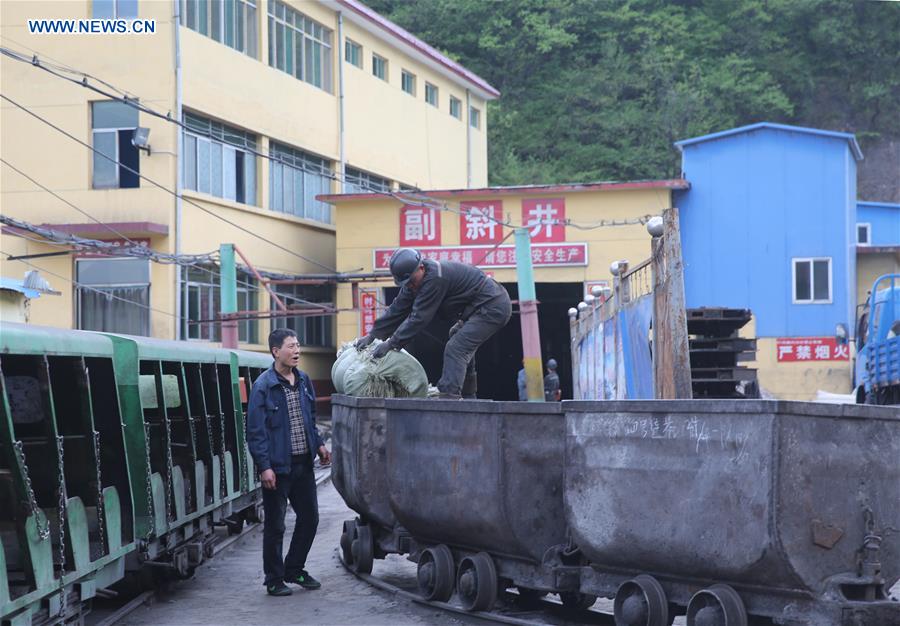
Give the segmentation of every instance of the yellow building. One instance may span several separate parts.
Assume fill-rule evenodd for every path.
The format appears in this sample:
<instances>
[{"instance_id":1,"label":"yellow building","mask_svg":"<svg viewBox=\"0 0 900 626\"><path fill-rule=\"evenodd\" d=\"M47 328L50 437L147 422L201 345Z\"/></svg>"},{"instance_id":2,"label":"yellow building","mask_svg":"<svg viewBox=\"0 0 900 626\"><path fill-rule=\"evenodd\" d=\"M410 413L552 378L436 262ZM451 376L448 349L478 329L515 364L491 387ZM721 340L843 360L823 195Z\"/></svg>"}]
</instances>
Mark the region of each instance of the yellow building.
<instances>
[{"instance_id":1,"label":"yellow building","mask_svg":"<svg viewBox=\"0 0 900 626\"><path fill-rule=\"evenodd\" d=\"M618 183L508 187L430 191L398 197L386 194L352 194L320 196L334 206L338 270L345 272L384 272L385 280L339 285L337 293L338 318L337 327L338 342L347 342L368 331L375 317L398 293L387 272L387 258L398 246L414 246L432 259L464 261L481 267L507 288L515 301L517 290L512 229L498 225L491 218L517 226L536 223L531 229L543 359L556 358L565 397L571 397L571 366L568 309L584 298L585 290L594 284L611 284L610 264L623 258L635 263L649 257L651 239L641 221L672 206L672 190L688 188L683 179ZM516 399L516 373L521 367L521 332L517 314L508 325L478 351L480 398ZM449 322L437 319L408 348L421 360L433 383L438 378ZM549 224L557 220L569 222L568 226Z\"/></svg>"},{"instance_id":2,"label":"yellow building","mask_svg":"<svg viewBox=\"0 0 900 626\"><path fill-rule=\"evenodd\" d=\"M160 254L204 254L216 251L222 242L235 243L256 269L282 276L332 273L336 265L335 225L330 206L315 199L320 194L369 189L485 186L487 179L486 102L500 95L489 84L355 0L291 1L263 0L193 1L95 0L44 2L5 0L0 5L1 46L19 58L2 57L2 203L2 214L81 237L146 246ZM3 260L1 275L19 279L28 269L38 269L64 296L33 302L31 323L209 341L220 338L214 319L219 307L218 268L211 258L186 266L73 252L31 233L5 229L0 239L3 256L27 256L19 261ZM277 318L297 330L304 345L303 367L316 379L327 379L336 337L330 317ZM270 298L251 274L239 273L238 310L271 309ZM279 285L275 287L284 297L332 304L334 285ZM241 347L262 350L272 323L268 319L240 322ZM67 28L82 31L100 27L89 19L122 19L128 34L37 33L34 29ZM124 95L137 100L142 110L115 99ZM149 129L149 138L136 137L138 128Z\"/></svg>"}]
</instances>

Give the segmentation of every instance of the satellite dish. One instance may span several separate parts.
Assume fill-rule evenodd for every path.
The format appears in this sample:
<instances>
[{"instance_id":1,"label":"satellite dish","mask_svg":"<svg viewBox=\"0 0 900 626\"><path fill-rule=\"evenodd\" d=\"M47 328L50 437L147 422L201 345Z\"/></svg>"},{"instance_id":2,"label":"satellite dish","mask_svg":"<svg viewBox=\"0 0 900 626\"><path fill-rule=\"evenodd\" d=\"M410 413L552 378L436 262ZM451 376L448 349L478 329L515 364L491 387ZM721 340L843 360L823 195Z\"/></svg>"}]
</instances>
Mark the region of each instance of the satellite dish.
<instances>
[{"instance_id":1,"label":"satellite dish","mask_svg":"<svg viewBox=\"0 0 900 626\"><path fill-rule=\"evenodd\" d=\"M141 150L146 150L149 156L151 150L149 140L150 129L145 127L138 127L134 129L132 139L132 145Z\"/></svg>"}]
</instances>

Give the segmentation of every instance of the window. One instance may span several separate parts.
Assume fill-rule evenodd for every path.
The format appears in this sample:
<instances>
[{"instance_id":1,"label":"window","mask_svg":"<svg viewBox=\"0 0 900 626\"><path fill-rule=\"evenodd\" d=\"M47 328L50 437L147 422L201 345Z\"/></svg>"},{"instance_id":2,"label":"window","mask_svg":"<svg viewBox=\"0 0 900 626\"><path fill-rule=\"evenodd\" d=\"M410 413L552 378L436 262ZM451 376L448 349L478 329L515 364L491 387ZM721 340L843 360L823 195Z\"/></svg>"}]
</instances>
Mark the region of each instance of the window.
<instances>
[{"instance_id":1,"label":"window","mask_svg":"<svg viewBox=\"0 0 900 626\"><path fill-rule=\"evenodd\" d=\"M138 124L138 109L121 102L109 101L91 102L92 112L93 148L100 153L93 152L92 188L96 189L113 188L139 188L140 179L138 175L129 170L140 171L139 149L132 144L133 133Z\"/></svg>"},{"instance_id":2,"label":"window","mask_svg":"<svg viewBox=\"0 0 900 626\"><path fill-rule=\"evenodd\" d=\"M275 158L270 165L270 209L276 211L327 223L331 223L331 205L316 200L316 195L330 193L332 174L330 161L285 145L270 142L270 154Z\"/></svg>"},{"instance_id":3,"label":"window","mask_svg":"<svg viewBox=\"0 0 900 626\"><path fill-rule=\"evenodd\" d=\"M373 54L372 61L372 71L373 75L382 80L388 81L388 60L376 54Z\"/></svg>"},{"instance_id":4,"label":"window","mask_svg":"<svg viewBox=\"0 0 900 626\"><path fill-rule=\"evenodd\" d=\"M411 95L415 96L416 90L416 76L404 70L401 73L401 82L402 90L407 93Z\"/></svg>"},{"instance_id":5,"label":"window","mask_svg":"<svg viewBox=\"0 0 900 626\"><path fill-rule=\"evenodd\" d=\"M871 223L857 223L857 245L871 245Z\"/></svg>"},{"instance_id":6,"label":"window","mask_svg":"<svg viewBox=\"0 0 900 626\"><path fill-rule=\"evenodd\" d=\"M480 113L479 109L470 106L470 125L474 128L480 128Z\"/></svg>"},{"instance_id":7,"label":"window","mask_svg":"<svg viewBox=\"0 0 900 626\"><path fill-rule=\"evenodd\" d=\"M130 258L109 258L105 259L77 259L76 264L76 300L78 329L148 336L150 332L149 298L150 282L149 260Z\"/></svg>"},{"instance_id":8,"label":"window","mask_svg":"<svg viewBox=\"0 0 900 626\"><path fill-rule=\"evenodd\" d=\"M181 0L181 19L183 25L247 55L257 59L258 51L257 0L185 0Z\"/></svg>"},{"instance_id":9,"label":"window","mask_svg":"<svg viewBox=\"0 0 900 626\"><path fill-rule=\"evenodd\" d=\"M390 192L391 188L389 180L363 171L352 167L347 167L345 171L344 181L345 185L344 193L385 193Z\"/></svg>"},{"instance_id":10,"label":"window","mask_svg":"<svg viewBox=\"0 0 900 626\"><path fill-rule=\"evenodd\" d=\"M251 153L257 149L256 137L249 133L191 113L185 113L185 125L189 128L184 131L184 188L189 189L246 204L256 205L256 157Z\"/></svg>"},{"instance_id":11,"label":"window","mask_svg":"<svg viewBox=\"0 0 900 626\"><path fill-rule=\"evenodd\" d=\"M269 2L268 22L269 40L269 65L328 92L332 91L332 31L319 23L278 1Z\"/></svg>"},{"instance_id":12,"label":"window","mask_svg":"<svg viewBox=\"0 0 900 626\"><path fill-rule=\"evenodd\" d=\"M333 317L328 315L306 316L272 318L272 328L288 328L296 332L300 343L305 346L332 347L334 343L332 337ZM287 297L283 299L288 307L295 306L303 307L304 303L296 300L301 299L308 302L333 306L333 285L273 285L276 294ZM274 310L278 306L273 302L271 306Z\"/></svg>"},{"instance_id":13,"label":"window","mask_svg":"<svg viewBox=\"0 0 900 626\"><path fill-rule=\"evenodd\" d=\"M427 103L435 107L438 107L438 88L431 84L426 82L425 87L425 99Z\"/></svg>"},{"instance_id":14,"label":"window","mask_svg":"<svg viewBox=\"0 0 900 626\"><path fill-rule=\"evenodd\" d=\"M216 264L206 266L190 266L185 269L182 281L183 297L182 336L188 339L211 341L221 341L221 324L214 321L220 312L221 303L220 268ZM257 285L254 277L238 269L237 274L237 311L255 310L258 308ZM249 343L258 343L258 320L238 320L239 341Z\"/></svg>"},{"instance_id":15,"label":"window","mask_svg":"<svg viewBox=\"0 0 900 626\"><path fill-rule=\"evenodd\" d=\"M832 299L831 292L832 275L830 258L793 259L793 280L794 286L793 303L830 303Z\"/></svg>"},{"instance_id":16,"label":"window","mask_svg":"<svg viewBox=\"0 0 900 626\"><path fill-rule=\"evenodd\" d=\"M457 98L450 96L450 115L458 119L461 119L461 101Z\"/></svg>"},{"instance_id":17,"label":"window","mask_svg":"<svg viewBox=\"0 0 900 626\"><path fill-rule=\"evenodd\" d=\"M348 39L345 42L345 60L349 63L359 68L362 68L362 46Z\"/></svg>"},{"instance_id":18,"label":"window","mask_svg":"<svg viewBox=\"0 0 900 626\"><path fill-rule=\"evenodd\" d=\"M92 5L92 17L96 19L136 19L138 16L138 0L93 0Z\"/></svg>"}]
</instances>

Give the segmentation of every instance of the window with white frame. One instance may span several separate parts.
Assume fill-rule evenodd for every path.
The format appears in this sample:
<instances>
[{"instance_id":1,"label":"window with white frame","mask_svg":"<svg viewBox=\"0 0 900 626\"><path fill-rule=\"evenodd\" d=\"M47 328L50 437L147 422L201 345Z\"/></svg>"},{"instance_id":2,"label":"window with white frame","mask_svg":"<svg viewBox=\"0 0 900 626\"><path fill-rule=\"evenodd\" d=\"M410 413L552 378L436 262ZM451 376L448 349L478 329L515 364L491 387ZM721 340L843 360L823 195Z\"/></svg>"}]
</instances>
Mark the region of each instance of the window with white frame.
<instances>
[{"instance_id":1,"label":"window with white frame","mask_svg":"<svg viewBox=\"0 0 900 626\"><path fill-rule=\"evenodd\" d=\"M345 61L361 69L363 65L362 56L362 46L349 39L345 39Z\"/></svg>"},{"instance_id":2,"label":"window with white frame","mask_svg":"<svg viewBox=\"0 0 900 626\"><path fill-rule=\"evenodd\" d=\"M857 223L857 245L871 245L871 223Z\"/></svg>"},{"instance_id":3,"label":"window with white frame","mask_svg":"<svg viewBox=\"0 0 900 626\"><path fill-rule=\"evenodd\" d=\"M450 96L450 115L458 119L461 119L461 107L462 103L460 99Z\"/></svg>"},{"instance_id":4,"label":"window with white frame","mask_svg":"<svg viewBox=\"0 0 900 626\"><path fill-rule=\"evenodd\" d=\"M372 58L372 72L374 76L382 80L387 81L388 79L388 62L385 58L373 53Z\"/></svg>"},{"instance_id":5,"label":"window with white frame","mask_svg":"<svg viewBox=\"0 0 900 626\"><path fill-rule=\"evenodd\" d=\"M477 129L480 128L480 110L474 107L470 107L470 115L469 113L470 120L470 124L472 127Z\"/></svg>"},{"instance_id":6,"label":"window with white frame","mask_svg":"<svg viewBox=\"0 0 900 626\"><path fill-rule=\"evenodd\" d=\"M329 315L305 315L293 317L277 317L272 320L272 328L289 328L297 333L299 343L306 346L331 347L335 344L332 337L333 329L333 317ZM304 307L304 302L333 306L334 296L334 288L330 285L273 285L275 293L284 298L286 306ZM274 310L278 306L274 301L271 305Z\"/></svg>"},{"instance_id":7,"label":"window with white frame","mask_svg":"<svg viewBox=\"0 0 900 626\"><path fill-rule=\"evenodd\" d=\"M191 340L221 341L221 323L215 321L221 310L220 266L210 264L185 267L181 284L183 297L182 328L182 336ZM236 275L237 281L237 311L257 310L258 290L256 279L246 272L238 270ZM238 338L240 342L255 343L259 341L258 320L238 320Z\"/></svg>"},{"instance_id":8,"label":"window with white frame","mask_svg":"<svg viewBox=\"0 0 900 626\"><path fill-rule=\"evenodd\" d=\"M390 180L352 167L346 167L344 179L345 186L344 193L388 193L391 189Z\"/></svg>"},{"instance_id":9,"label":"window with white frame","mask_svg":"<svg viewBox=\"0 0 900 626\"><path fill-rule=\"evenodd\" d=\"M830 303L832 299L832 269L831 258L827 257L820 258L792 258L793 298L793 303Z\"/></svg>"},{"instance_id":10,"label":"window with white frame","mask_svg":"<svg viewBox=\"0 0 900 626\"><path fill-rule=\"evenodd\" d=\"M257 58L258 43L257 0L181 0L181 24L251 57Z\"/></svg>"},{"instance_id":11,"label":"window with white frame","mask_svg":"<svg viewBox=\"0 0 900 626\"><path fill-rule=\"evenodd\" d=\"M403 91L411 95L415 96L416 92L416 79L415 75L405 70L402 70L401 75L401 86Z\"/></svg>"},{"instance_id":12,"label":"window with white frame","mask_svg":"<svg viewBox=\"0 0 900 626\"><path fill-rule=\"evenodd\" d=\"M333 175L330 161L287 145L270 142L270 153L273 158L270 164L270 210L327 223L331 223L331 205L316 200L317 195L330 193Z\"/></svg>"},{"instance_id":13,"label":"window with white frame","mask_svg":"<svg viewBox=\"0 0 900 626\"><path fill-rule=\"evenodd\" d=\"M268 16L269 46L269 65L328 92L332 91L332 31L326 27L301 13L276 0L269 3Z\"/></svg>"},{"instance_id":14,"label":"window with white frame","mask_svg":"<svg viewBox=\"0 0 900 626\"><path fill-rule=\"evenodd\" d=\"M148 259L128 258L76 259L76 300L78 329L146 336L150 336L150 268Z\"/></svg>"},{"instance_id":15,"label":"window with white frame","mask_svg":"<svg viewBox=\"0 0 900 626\"><path fill-rule=\"evenodd\" d=\"M138 175L140 168L139 150L132 142L134 132L138 125L138 109L122 102L110 101L91 102L93 147L92 188L97 189L120 188L136 188L140 186L140 179Z\"/></svg>"},{"instance_id":16,"label":"window with white frame","mask_svg":"<svg viewBox=\"0 0 900 626\"><path fill-rule=\"evenodd\" d=\"M92 17L95 19L136 19L138 16L138 0L93 0L92 5Z\"/></svg>"},{"instance_id":17,"label":"window with white frame","mask_svg":"<svg viewBox=\"0 0 900 626\"><path fill-rule=\"evenodd\" d=\"M435 107L438 107L438 87L430 83L426 82L425 87L425 99L427 103Z\"/></svg>"},{"instance_id":18,"label":"window with white frame","mask_svg":"<svg viewBox=\"0 0 900 626\"><path fill-rule=\"evenodd\" d=\"M256 135L191 113L185 113L184 122L187 127L184 131L184 188L210 194L225 199L252 205L257 205L256 180L256 159L254 153L257 147Z\"/></svg>"}]
</instances>

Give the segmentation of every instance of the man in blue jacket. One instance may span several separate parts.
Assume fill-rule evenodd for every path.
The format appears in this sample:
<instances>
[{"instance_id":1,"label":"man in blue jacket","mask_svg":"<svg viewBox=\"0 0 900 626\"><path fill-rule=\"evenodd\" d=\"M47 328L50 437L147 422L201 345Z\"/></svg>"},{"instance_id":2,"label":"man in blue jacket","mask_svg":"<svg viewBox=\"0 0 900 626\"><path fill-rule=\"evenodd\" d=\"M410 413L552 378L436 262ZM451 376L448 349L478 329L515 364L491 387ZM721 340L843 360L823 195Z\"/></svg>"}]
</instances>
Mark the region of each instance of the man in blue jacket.
<instances>
[{"instance_id":1,"label":"man in blue jacket","mask_svg":"<svg viewBox=\"0 0 900 626\"><path fill-rule=\"evenodd\" d=\"M249 449L258 469L263 488L264 520L263 545L263 563L267 593L274 596L286 596L292 593L285 583L297 584L307 589L317 589L322 585L305 571L305 562L317 530L318 508L313 462L317 453L323 465L330 463L330 454L316 428L314 390L308 375L298 369L300 346L294 330L276 329L268 336L269 347L274 359L273 366L261 374L253 384L248 405L247 438ZM287 557L282 561L282 553L286 508L288 500L297 517Z\"/></svg>"}]
</instances>

